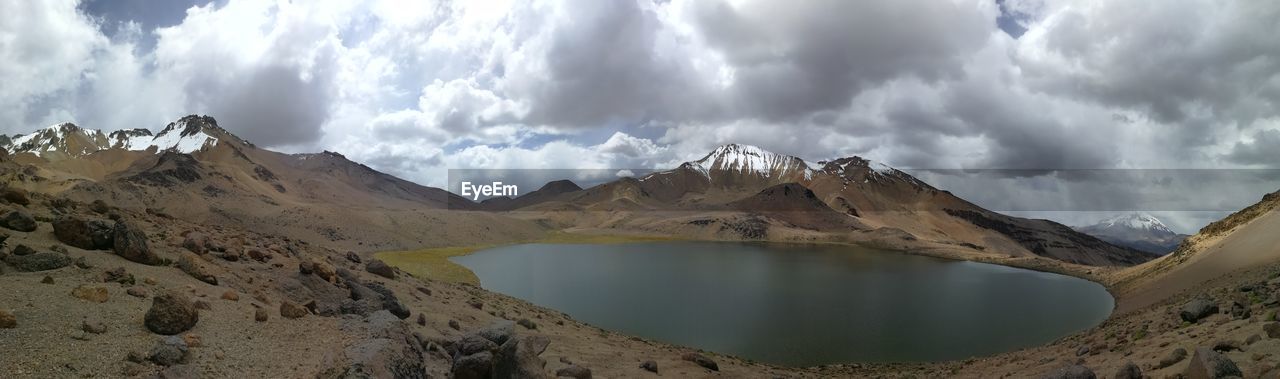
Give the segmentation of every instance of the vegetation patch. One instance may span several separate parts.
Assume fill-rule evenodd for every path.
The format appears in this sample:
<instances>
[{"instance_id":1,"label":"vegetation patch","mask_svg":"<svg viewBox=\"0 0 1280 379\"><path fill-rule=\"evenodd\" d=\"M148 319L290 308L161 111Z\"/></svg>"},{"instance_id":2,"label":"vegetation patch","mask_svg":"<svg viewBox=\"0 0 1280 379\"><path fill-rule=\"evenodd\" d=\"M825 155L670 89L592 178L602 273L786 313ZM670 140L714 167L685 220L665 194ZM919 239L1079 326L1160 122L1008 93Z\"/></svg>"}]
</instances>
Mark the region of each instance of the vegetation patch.
<instances>
[{"instance_id":1,"label":"vegetation patch","mask_svg":"<svg viewBox=\"0 0 1280 379\"><path fill-rule=\"evenodd\" d=\"M467 283L479 286L479 279L472 271L449 260L449 258L467 255L477 251L501 246L499 245L483 245L444 247L402 251L376 252L375 257L416 277L458 283ZM517 243L591 244L603 244L668 241L674 239L669 237L630 235L612 235L580 234L564 232L551 232L536 240L525 241Z\"/></svg>"}]
</instances>

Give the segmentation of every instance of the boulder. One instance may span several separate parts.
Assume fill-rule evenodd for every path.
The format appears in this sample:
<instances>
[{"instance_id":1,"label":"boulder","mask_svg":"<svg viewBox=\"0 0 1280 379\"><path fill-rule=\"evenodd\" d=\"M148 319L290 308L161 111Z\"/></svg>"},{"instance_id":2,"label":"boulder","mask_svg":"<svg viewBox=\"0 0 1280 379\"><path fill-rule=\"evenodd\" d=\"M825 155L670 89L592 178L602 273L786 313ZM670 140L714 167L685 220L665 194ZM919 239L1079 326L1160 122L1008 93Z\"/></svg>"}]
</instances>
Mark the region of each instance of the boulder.
<instances>
[{"instance_id":1,"label":"boulder","mask_svg":"<svg viewBox=\"0 0 1280 379\"><path fill-rule=\"evenodd\" d=\"M72 264L72 259L68 256L63 254L51 252L39 252L25 255L11 255L5 258L5 261L20 271L27 272L34 272L52 270L66 267Z\"/></svg>"},{"instance_id":2,"label":"boulder","mask_svg":"<svg viewBox=\"0 0 1280 379\"><path fill-rule=\"evenodd\" d=\"M0 198L6 202L23 206L30 205L30 200L27 191L23 189L6 185L2 188L0 188Z\"/></svg>"},{"instance_id":3,"label":"boulder","mask_svg":"<svg viewBox=\"0 0 1280 379\"><path fill-rule=\"evenodd\" d=\"M199 232L191 232L187 234L182 243L182 247L196 254L205 254L208 250L207 246L209 242L208 236Z\"/></svg>"},{"instance_id":4,"label":"boulder","mask_svg":"<svg viewBox=\"0 0 1280 379\"><path fill-rule=\"evenodd\" d=\"M183 271L194 278L203 282L213 285L218 285L218 280L216 276L217 268L196 254L191 252L182 252L178 262L178 267Z\"/></svg>"},{"instance_id":5,"label":"boulder","mask_svg":"<svg viewBox=\"0 0 1280 379\"><path fill-rule=\"evenodd\" d=\"M138 286L134 286L127 289L126 292L128 295L140 298L144 298L148 296L148 290L144 287Z\"/></svg>"},{"instance_id":6,"label":"boulder","mask_svg":"<svg viewBox=\"0 0 1280 379\"><path fill-rule=\"evenodd\" d=\"M492 352L498 349L499 345L483 337L473 334L468 334L452 344L451 350L455 350L458 356L465 356L487 351Z\"/></svg>"},{"instance_id":7,"label":"boulder","mask_svg":"<svg viewBox=\"0 0 1280 379\"><path fill-rule=\"evenodd\" d=\"M1247 319L1251 317L1251 309L1249 305L1247 300L1236 300L1232 302L1231 309L1231 314L1234 319Z\"/></svg>"},{"instance_id":8,"label":"boulder","mask_svg":"<svg viewBox=\"0 0 1280 379\"><path fill-rule=\"evenodd\" d=\"M101 199L96 199L90 203L90 210L96 213L100 214L104 214L108 213L112 208Z\"/></svg>"},{"instance_id":9,"label":"boulder","mask_svg":"<svg viewBox=\"0 0 1280 379\"><path fill-rule=\"evenodd\" d=\"M395 270L384 262L377 259L371 259L366 266L366 271L389 279L395 279L396 275Z\"/></svg>"},{"instance_id":10,"label":"boulder","mask_svg":"<svg viewBox=\"0 0 1280 379\"><path fill-rule=\"evenodd\" d=\"M12 254L18 256L24 256L36 253L36 251L30 247L24 244L17 244L12 250Z\"/></svg>"},{"instance_id":11,"label":"boulder","mask_svg":"<svg viewBox=\"0 0 1280 379\"><path fill-rule=\"evenodd\" d=\"M100 220L89 220L82 218L68 215L64 215L56 218L52 223L55 237L60 241L68 245L87 250L105 250L113 247L113 229L111 224Z\"/></svg>"},{"instance_id":12,"label":"boulder","mask_svg":"<svg viewBox=\"0 0 1280 379\"><path fill-rule=\"evenodd\" d=\"M107 328L105 324L98 320L83 320L81 327L82 330L88 333L96 334L100 334L105 333Z\"/></svg>"},{"instance_id":13,"label":"boulder","mask_svg":"<svg viewBox=\"0 0 1280 379\"><path fill-rule=\"evenodd\" d=\"M156 265L161 262L158 256L149 249L145 233L131 224L121 219L116 222L113 228L113 249L116 254L124 258L134 262L150 265Z\"/></svg>"},{"instance_id":14,"label":"boulder","mask_svg":"<svg viewBox=\"0 0 1280 379\"><path fill-rule=\"evenodd\" d=\"M1059 368L1043 376L1044 379L1096 379L1095 373L1090 369L1084 366L1074 364Z\"/></svg>"},{"instance_id":15,"label":"boulder","mask_svg":"<svg viewBox=\"0 0 1280 379\"><path fill-rule=\"evenodd\" d=\"M1138 365L1131 361L1129 361L1117 371L1113 378L1116 379L1143 379L1142 371Z\"/></svg>"},{"instance_id":16,"label":"boulder","mask_svg":"<svg viewBox=\"0 0 1280 379\"><path fill-rule=\"evenodd\" d=\"M155 344L151 351L149 358L152 362L162 366L171 366L186 362L189 351L189 347L183 339L177 336L169 336L161 339Z\"/></svg>"},{"instance_id":17,"label":"boulder","mask_svg":"<svg viewBox=\"0 0 1280 379\"><path fill-rule=\"evenodd\" d=\"M71 291L72 296L88 301L98 303L104 303L109 300L109 293L106 287L99 286L82 285L75 288Z\"/></svg>"},{"instance_id":18,"label":"boulder","mask_svg":"<svg viewBox=\"0 0 1280 379\"><path fill-rule=\"evenodd\" d=\"M154 297L152 306L145 315L144 320L146 327L154 333L165 335L175 335L191 329L198 321L198 312L188 297L178 292L170 290L162 292Z\"/></svg>"},{"instance_id":19,"label":"boulder","mask_svg":"<svg viewBox=\"0 0 1280 379\"><path fill-rule=\"evenodd\" d=\"M1162 369L1173 365L1178 363L1185 359L1188 353L1185 349L1181 348L1177 348L1161 359L1155 367L1157 369Z\"/></svg>"},{"instance_id":20,"label":"boulder","mask_svg":"<svg viewBox=\"0 0 1280 379\"><path fill-rule=\"evenodd\" d=\"M548 376L545 370L545 362L540 356L551 342L546 336L514 336L501 345L494 357L493 372L493 377L504 378L547 378Z\"/></svg>"},{"instance_id":21,"label":"boulder","mask_svg":"<svg viewBox=\"0 0 1280 379\"><path fill-rule=\"evenodd\" d=\"M233 301L237 301L239 300L239 296L237 292L233 290L227 290L221 295L221 299L226 300Z\"/></svg>"},{"instance_id":22,"label":"boulder","mask_svg":"<svg viewBox=\"0 0 1280 379\"><path fill-rule=\"evenodd\" d=\"M309 314L307 308L293 302L287 300L281 301L280 310L280 315L284 318L291 319L295 319L303 317Z\"/></svg>"},{"instance_id":23,"label":"boulder","mask_svg":"<svg viewBox=\"0 0 1280 379\"><path fill-rule=\"evenodd\" d=\"M555 372L556 377L569 377L577 379L592 379L592 374L590 369L576 365L571 365L560 369Z\"/></svg>"},{"instance_id":24,"label":"boulder","mask_svg":"<svg viewBox=\"0 0 1280 379\"><path fill-rule=\"evenodd\" d=\"M1269 338L1280 338L1280 322L1269 322L1263 325L1263 329L1266 334Z\"/></svg>"},{"instance_id":25,"label":"boulder","mask_svg":"<svg viewBox=\"0 0 1280 379\"><path fill-rule=\"evenodd\" d=\"M658 366L655 360L649 360L642 363L639 367L647 371L654 373L658 373Z\"/></svg>"},{"instance_id":26,"label":"boulder","mask_svg":"<svg viewBox=\"0 0 1280 379\"><path fill-rule=\"evenodd\" d=\"M487 379L492 377L491 374L493 363L493 353L487 351L461 357L454 360L450 370L454 379Z\"/></svg>"},{"instance_id":27,"label":"boulder","mask_svg":"<svg viewBox=\"0 0 1280 379\"><path fill-rule=\"evenodd\" d=\"M17 324L16 316L10 310L0 309L0 329L9 329L16 328Z\"/></svg>"},{"instance_id":28,"label":"boulder","mask_svg":"<svg viewBox=\"0 0 1280 379\"><path fill-rule=\"evenodd\" d=\"M357 263L358 264L363 262L359 256L359 255L352 251L349 251L345 253L345 258L349 261L353 263Z\"/></svg>"},{"instance_id":29,"label":"boulder","mask_svg":"<svg viewBox=\"0 0 1280 379\"><path fill-rule=\"evenodd\" d=\"M343 369L334 371L342 372L340 377L349 378L426 378L425 355L422 343L412 335L404 322L384 310L371 315L366 319L369 338L362 339L347 347L344 352L347 363Z\"/></svg>"},{"instance_id":30,"label":"boulder","mask_svg":"<svg viewBox=\"0 0 1280 379\"><path fill-rule=\"evenodd\" d=\"M260 322L264 322L268 321L269 317L269 312L264 308L256 308L255 310L254 317L255 321Z\"/></svg>"},{"instance_id":31,"label":"boulder","mask_svg":"<svg viewBox=\"0 0 1280 379\"><path fill-rule=\"evenodd\" d=\"M31 215L24 211L18 210L12 210L0 217L0 226L9 229L21 232L32 232L36 230L37 226L35 219Z\"/></svg>"},{"instance_id":32,"label":"boulder","mask_svg":"<svg viewBox=\"0 0 1280 379\"><path fill-rule=\"evenodd\" d=\"M1194 323L1204 318L1219 312L1218 305L1211 299L1206 296L1200 296L1186 303L1182 308L1180 314L1181 319L1185 321Z\"/></svg>"},{"instance_id":33,"label":"boulder","mask_svg":"<svg viewBox=\"0 0 1280 379\"><path fill-rule=\"evenodd\" d=\"M1213 378L1243 377L1243 374L1236 364L1223 355L1209 348L1200 347L1196 349L1195 353L1192 357L1190 362L1183 374L1184 377L1190 379Z\"/></svg>"},{"instance_id":34,"label":"boulder","mask_svg":"<svg viewBox=\"0 0 1280 379\"><path fill-rule=\"evenodd\" d=\"M514 322L507 320L500 320L482 329L475 331L474 334L485 338L499 345L503 345L514 336L515 332L514 326Z\"/></svg>"},{"instance_id":35,"label":"boulder","mask_svg":"<svg viewBox=\"0 0 1280 379\"><path fill-rule=\"evenodd\" d=\"M714 371L718 371L718 364L709 358L701 354L693 352L682 354L681 359L687 361L692 362L704 368Z\"/></svg>"}]
</instances>

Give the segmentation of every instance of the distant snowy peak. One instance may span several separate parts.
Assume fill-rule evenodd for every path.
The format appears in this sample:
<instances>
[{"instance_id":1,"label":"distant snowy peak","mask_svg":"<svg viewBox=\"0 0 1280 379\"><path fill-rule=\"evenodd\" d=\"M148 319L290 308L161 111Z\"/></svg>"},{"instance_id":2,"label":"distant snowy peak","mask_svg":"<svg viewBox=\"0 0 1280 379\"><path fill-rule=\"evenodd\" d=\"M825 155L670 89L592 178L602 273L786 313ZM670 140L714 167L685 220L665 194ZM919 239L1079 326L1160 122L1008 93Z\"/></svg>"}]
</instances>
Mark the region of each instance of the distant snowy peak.
<instances>
[{"instance_id":1,"label":"distant snowy peak","mask_svg":"<svg viewBox=\"0 0 1280 379\"><path fill-rule=\"evenodd\" d=\"M117 149L136 151L145 151L154 147L156 152L171 151L189 154L218 145L220 140L233 140L245 145L251 145L217 126L216 121L212 117L189 115L169 124L160 133L153 135L150 130L141 128L120 130L107 134L95 129L85 129L71 123L56 124L26 135L17 135L12 137L0 138L0 146L12 153L30 153L47 158L59 156L83 156L100 150Z\"/></svg>"},{"instance_id":2,"label":"distant snowy peak","mask_svg":"<svg viewBox=\"0 0 1280 379\"><path fill-rule=\"evenodd\" d=\"M1125 227L1133 229L1146 230L1160 232L1174 233L1164 224L1157 218L1149 214L1143 213L1131 213L1106 219L1098 223L1097 225L1104 228L1117 227Z\"/></svg>"},{"instance_id":3,"label":"distant snowy peak","mask_svg":"<svg viewBox=\"0 0 1280 379\"><path fill-rule=\"evenodd\" d=\"M686 166L707 175L714 171L723 171L768 177L780 177L798 173L809 179L813 172L802 159L792 156L773 153L754 146L735 144L729 144L718 147L702 159L692 162L686 163Z\"/></svg>"},{"instance_id":4,"label":"distant snowy peak","mask_svg":"<svg viewBox=\"0 0 1280 379\"><path fill-rule=\"evenodd\" d=\"M218 145L219 139L211 134L222 134L222 130L216 126L216 122L212 117L191 115L182 118L175 122L169 124L159 133L154 136L150 144L157 147L158 151L171 151L188 154Z\"/></svg>"}]
</instances>

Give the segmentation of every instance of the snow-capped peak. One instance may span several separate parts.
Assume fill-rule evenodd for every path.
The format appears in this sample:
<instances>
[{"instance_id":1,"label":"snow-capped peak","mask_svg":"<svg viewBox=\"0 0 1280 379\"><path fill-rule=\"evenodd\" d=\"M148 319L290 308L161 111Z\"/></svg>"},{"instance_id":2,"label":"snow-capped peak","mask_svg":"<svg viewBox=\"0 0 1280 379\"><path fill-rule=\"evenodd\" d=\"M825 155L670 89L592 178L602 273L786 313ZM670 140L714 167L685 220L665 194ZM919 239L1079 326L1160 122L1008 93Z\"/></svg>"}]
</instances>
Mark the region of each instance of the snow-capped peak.
<instances>
[{"instance_id":1,"label":"snow-capped peak","mask_svg":"<svg viewBox=\"0 0 1280 379\"><path fill-rule=\"evenodd\" d=\"M1158 231L1173 233L1170 229L1157 218L1149 214L1138 212L1117 216L1103 220L1098 225L1105 227L1123 226L1134 229Z\"/></svg>"},{"instance_id":2,"label":"snow-capped peak","mask_svg":"<svg viewBox=\"0 0 1280 379\"><path fill-rule=\"evenodd\" d=\"M158 134L153 137L150 145L157 147L158 151L173 151L186 154L190 154L208 147L217 146L218 138L212 136L206 131L205 127L212 123L212 118L192 116L186 116L176 122L169 124Z\"/></svg>"},{"instance_id":3,"label":"snow-capped peak","mask_svg":"<svg viewBox=\"0 0 1280 379\"><path fill-rule=\"evenodd\" d=\"M784 175L800 171L807 178L811 176L812 170L802 159L792 156L773 153L755 146L736 144L728 144L718 147L702 159L690 163L693 168L705 174L709 174L712 170L720 170L745 173L768 177L775 175Z\"/></svg>"},{"instance_id":4,"label":"snow-capped peak","mask_svg":"<svg viewBox=\"0 0 1280 379\"><path fill-rule=\"evenodd\" d=\"M117 149L136 151L145 151L155 146L156 152L171 151L189 154L217 145L221 137L229 138L247 145L248 143L219 128L211 117L190 115L169 124L159 133L153 136L150 130L140 128L120 130L106 134L99 130L82 128L71 123L62 123L43 128L27 135L17 135L10 138L0 138L0 146L12 153L30 153L49 159L58 159L63 156L83 156L100 150Z\"/></svg>"}]
</instances>

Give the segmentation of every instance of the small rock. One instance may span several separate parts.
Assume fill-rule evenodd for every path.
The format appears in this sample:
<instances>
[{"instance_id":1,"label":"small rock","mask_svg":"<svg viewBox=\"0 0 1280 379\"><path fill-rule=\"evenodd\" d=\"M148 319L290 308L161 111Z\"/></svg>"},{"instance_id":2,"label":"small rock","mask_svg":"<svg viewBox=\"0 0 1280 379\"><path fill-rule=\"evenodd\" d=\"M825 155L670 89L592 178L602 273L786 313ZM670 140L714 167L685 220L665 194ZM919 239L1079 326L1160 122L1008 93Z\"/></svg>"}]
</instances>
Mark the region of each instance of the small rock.
<instances>
[{"instance_id":1,"label":"small rock","mask_svg":"<svg viewBox=\"0 0 1280 379\"><path fill-rule=\"evenodd\" d=\"M260 322L264 322L268 321L269 315L265 308L256 308L254 317L255 321Z\"/></svg>"},{"instance_id":2,"label":"small rock","mask_svg":"<svg viewBox=\"0 0 1280 379\"><path fill-rule=\"evenodd\" d=\"M420 313L417 319L417 323L422 326L425 326L427 321L425 315Z\"/></svg>"},{"instance_id":3,"label":"small rock","mask_svg":"<svg viewBox=\"0 0 1280 379\"><path fill-rule=\"evenodd\" d=\"M112 231L113 247L115 254L131 261L149 265L158 265L161 261L148 246L146 234L142 231L122 219L116 221Z\"/></svg>"},{"instance_id":4,"label":"small rock","mask_svg":"<svg viewBox=\"0 0 1280 379\"><path fill-rule=\"evenodd\" d=\"M1096 379L1096 374L1090 369L1081 365L1076 364L1074 365L1070 365L1059 368L1041 377L1044 379Z\"/></svg>"},{"instance_id":5,"label":"small rock","mask_svg":"<svg viewBox=\"0 0 1280 379\"><path fill-rule=\"evenodd\" d=\"M0 309L0 329L9 329L16 328L17 324L17 320L15 315L11 311L3 309Z\"/></svg>"},{"instance_id":6,"label":"small rock","mask_svg":"<svg viewBox=\"0 0 1280 379\"><path fill-rule=\"evenodd\" d=\"M1234 319L1247 319L1251 317L1251 309L1247 304L1247 300L1237 300L1232 302L1231 314Z\"/></svg>"},{"instance_id":7,"label":"small rock","mask_svg":"<svg viewBox=\"0 0 1280 379\"><path fill-rule=\"evenodd\" d=\"M107 288L100 286L93 286L81 285L72 290L71 294L75 297L88 301L98 303L105 303L109 298L109 294Z\"/></svg>"},{"instance_id":8,"label":"small rock","mask_svg":"<svg viewBox=\"0 0 1280 379\"><path fill-rule=\"evenodd\" d=\"M24 256L37 253L36 251L30 247L26 245L22 244L17 244L12 250L12 254L18 256Z\"/></svg>"},{"instance_id":9,"label":"small rock","mask_svg":"<svg viewBox=\"0 0 1280 379\"><path fill-rule=\"evenodd\" d=\"M142 363L146 361L149 356L141 352L137 351L130 351L126 356L126 361L131 362L138 363Z\"/></svg>"},{"instance_id":10,"label":"small rock","mask_svg":"<svg viewBox=\"0 0 1280 379\"><path fill-rule=\"evenodd\" d=\"M482 309L484 304L484 303L480 301L481 300L474 298L470 298L472 299L467 300L467 304L476 309Z\"/></svg>"},{"instance_id":11,"label":"small rock","mask_svg":"<svg viewBox=\"0 0 1280 379\"><path fill-rule=\"evenodd\" d=\"M357 264L362 262L361 259L358 254L357 254L353 251L347 251L345 255L346 259L350 261L350 262L357 263Z\"/></svg>"},{"instance_id":12,"label":"small rock","mask_svg":"<svg viewBox=\"0 0 1280 379\"><path fill-rule=\"evenodd\" d=\"M194 300L192 303L193 307L198 310L211 310L211 305L207 302L203 300Z\"/></svg>"},{"instance_id":13,"label":"small rock","mask_svg":"<svg viewBox=\"0 0 1280 379\"><path fill-rule=\"evenodd\" d=\"M1090 351L1090 347L1087 345L1082 345L1075 352L1076 356L1082 356L1087 355Z\"/></svg>"},{"instance_id":14,"label":"small rock","mask_svg":"<svg viewBox=\"0 0 1280 379\"><path fill-rule=\"evenodd\" d=\"M517 324L527 329L533 330L538 328L537 327L536 323L526 318L523 318L519 320L518 319Z\"/></svg>"},{"instance_id":15,"label":"small rock","mask_svg":"<svg viewBox=\"0 0 1280 379\"><path fill-rule=\"evenodd\" d=\"M1255 343L1260 341L1262 338L1262 336L1258 334L1253 334L1248 337L1245 341L1246 345L1251 345Z\"/></svg>"},{"instance_id":16,"label":"small rock","mask_svg":"<svg viewBox=\"0 0 1280 379\"><path fill-rule=\"evenodd\" d=\"M486 351L479 353L463 356L454 360L450 370L453 378L458 379L483 379L493 377L491 374L493 363L493 353Z\"/></svg>"},{"instance_id":17,"label":"small rock","mask_svg":"<svg viewBox=\"0 0 1280 379\"><path fill-rule=\"evenodd\" d=\"M454 320L450 319L452 320L449 320L448 325L449 327L455 330L461 330L460 325L458 321Z\"/></svg>"},{"instance_id":18,"label":"small rock","mask_svg":"<svg viewBox=\"0 0 1280 379\"><path fill-rule=\"evenodd\" d=\"M142 375L146 371L146 367L135 362L129 361L124 363L121 371L121 375L128 377L137 377Z\"/></svg>"},{"instance_id":19,"label":"small rock","mask_svg":"<svg viewBox=\"0 0 1280 379\"><path fill-rule=\"evenodd\" d=\"M50 276L45 275L41 282L41 283L46 284L55 284L55 280Z\"/></svg>"},{"instance_id":20,"label":"small rock","mask_svg":"<svg viewBox=\"0 0 1280 379\"><path fill-rule=\"evenodd\" d=\"M150 360L155 363L162 366L171 366L181 363L186 360L190 349L182 338L175 336L169 336L162 339L151 349Z\"/></svg>"},{"instance_id":21,"label":"small rock","mask_svg":"<svg viewBox=\"0 0 1280 379\"><path fill-rule=\"evenodd\" d=\"M144 317L144 322L148 329L157 334L170 335L178 334L191 329L198 321L198 313L191 301L184 295L175 291L164 291L153 298L153 304Z\"/></svg>"},{"instance_id":22,"label":"small rock","mask_svg":"<svg viewBox=\"0 0 1280 379\"><path fill-rule=\"evenodd\" d=\"M209 238L205 234L198 232L192 232L187 234L182 243L182 247L183 247L193 253L198 254L204 254L208 251L207 246L209 242Z\"/></svg>"},{"instance_id":23,"label":"small rock","mask_svg":"<svg viewBox=\"0 0 1280 379\"><path fill-rule=\"evenodd\" d=\"M1186 303L1182 308L1179 316L1185 321L1194 323L1204 318L1219 312L1218 305L1206 296L1201 296Z\"/></svg>"},{"instance_id":24,"label":"small rock","mask_svg":"<svg viewBox=\"0 0 1280 379\"><path fill-rule=\"evenodd\" d=\"M197 334L193 333L189 333L182 336L183 341L190 347L202 347L202 342L201 337Z\"/></svg>"},{"instance_id":25,"label":"small rock","mask_svg":"<svg viewBox=\"0 0 1280 379\"><path fill-rule=\"evenodd\" d=\"M558 377L569 377L577 379L591 379L592 375L591 370L581 366L573 365L557 370L555 374Z\"/></svg>"},{"instance_id":26,"label":"small rock","mask_svg":"<svg viewBox=\"0 0 1280 379\"><path fill-rule=\"evenodd\" d=\"M658 373L658 366L655 360L649 360L642 363L639 367L647 371L654 373Z\"/></svg>"},{"instance_id":27,"label":"small rock","mask_svg":"<svg viewBox=\"0 0 1280 379\"><path fill-rule=\"evenodd\" d=\"M232 301L238 301L239 297L237 292L233 290L227 290L222 294L221 299Z\"/></svg>"},{"instance_id":28,"label":"small rock","mask_svg":"<svg viewBox=\"0 0 1280 379\"><path fill-rule=\"evenodd\" d=\"M24 211L18 210L13 210L0 217L0 226L9 229L21 232L31 232L35 231L37 227L35 219L29 214Z\"/></svg>"},{"instance_id":29,"label":"small rock","mask_svg":"<svg viewBox=\"0 0 1280 379\"><path fill-rule=\"evenodd\" d=\"M1268 338L1280 338L1280 322L1269 322L1265 324L1264 323L1263 328L1264 332L1267 334Z\"/></svg>"},{"instance_id":30,"label":"small rock","mask_svg":"<svg viewBox=\"0 0 1280 379\"><path fill-rule=\"evenodd\" d=\"M179 258L178 265L180 269L196 279L211 285L218 285L218 280L216 276L216 270L213 265L194 253L188 252L183 252Z\"/></svg>"},{"instance_id":31,"label":"small rock","mask_svg":"<svg viewBox=\"0 0 1280 379\"><path fill-rule=\"evenodd\" d=\"M295 319L303 317L308 314L308 310L302 306L287 300L281 302L280 311L280 315L285 318L290 319Z\"/></svg>"},{"instance_id":32,"label":"small rock","mask_svg":"<svg viewBox=\"0 0 1280 379\"><path fill-rule=\"evenodd\" d=\"M71 332L71 338L76 340L87 341L91 339L91 335L83 330L76 329Z\"/></svg>"},{"instance_id":33,"label":"small rock","mask_svg":"<svg viewBox=\"0 0 1280 379\"><path fill-rule=\"evenodd\" d=\"M1238 377L1243 377L1243 374L1236 364L1221 354L1211 349L1201 347L1196 349L1195 353L1183 374L1186 378L1224 378L1233 376Z\"/></svg>"},{"instance_id":34,"label":"small rock","mask_svg":"<svg viewBox=\"0 0 1280 379\"><path fill-rule=\"evenodd\" d=\"M79 268L84 269L92 269L94 266L88 263L86 258L84 257L79 257L74 260L74 265Z\"/></svg>"},{"instance_id":35,"label":"small rock","mask_svg":"<svg viewBox=\"0 0 1280 379\"><path fill-rule=\"evenodd\" d=\"M1177 348L1169 353L1168 355L1160 360L1155 369L1162 369L1176 364L1186 358L1187 354L1188 354L1186 350L1182 348Z\"/></svg>"},{"instance_id":36,"label":"small rock","mask_svg":"<svg viewBox=\"0 0 1280 379\"><path fill-rule=\"evenodd\" d=\"M71 265L72 260L68 255L51 252L38 252L26 255L11 255L4 260L19 271L28 272L34 272L52 270L62 268Z\"/></svg>"},{"instance_id":37,"label":"small rock","mask_svg":"<svg viewBox=\"0 0 1280 379\"><path fill-rule=\"evenodd\" d=\"M84 320L82 323L81 329L86 332L94 334L100 334L105 333L107 328L105 324L100 321L94 320Z\"/></svg>"},{"instance_id":38,"label":"small rock","mask_svg":"<svg viewBox=\"0 0 1280 379\"><path fill-rule=\"evenodd\" d=\"M126 292L128 295L140 298L144 298L148 296L148 291L146 288L139 286L135 286L127 289Z\"/></svg>"},{"instance_id":39,"label":"small rock","mask_svg":"<svg viewBox=\"0 0 1280 379\"><path fill-rule=\"evenodd\" d=\"M692 362L704 368L714 371L718 371L718 366L716 362L707 357L695 352L688 352L681 356L682 360Z\"/></svg>"},{"instance_id":40,"label":"small rock","mask_svg":"<svg viewBox=\"0 0 1280 379\"><path fill-rule=\"evenodd\" d=\"M507 320L500 320L474 333L499 345L503 344L509 340L514 336L514 322Z\"/></svg>"},{"instance_id":41,"label":"small rock","mask_svg":"<svg viewBox=\"0 0 1280 379\"><path fill-rule=\"evenodd\" d=\"M423 287L417 287L417 290L427 296L432 296L432 292L429 288Z\"/></svg>"},{"instance_id":42,"label":"small rock","mask_svg":"<svg viewBox=\"0 0 1280 379\"><path fill-rule=\"evenodd\" d=\"M1220 340L1215 343L1212 348L1215 351L1222 352L1237 351L1241 350L1238 342L1231 340Z\"/></svg>"},{"instance_id":43,"label":"small rock","mask_svg":"<svg viewBox=\"0 0 1280 379\"><path fill-rule=\"evenodd\" d=\"M396 274L394 269L382 261L377 259L371 259L366 266L366 271L389 279L396 279Z\"/></svg>"},{"instance_id":44,"label":"small rock","mask_svg":"<svg viewBox=\"0 0 1280 379\"><path fill-rule=\"evenodd\" d=\"M1117 371L1113 378L1118 379L1143 379L1141 368L1133 362L1129 361L1122 367Z\"/></svg>"}]
</instances>

